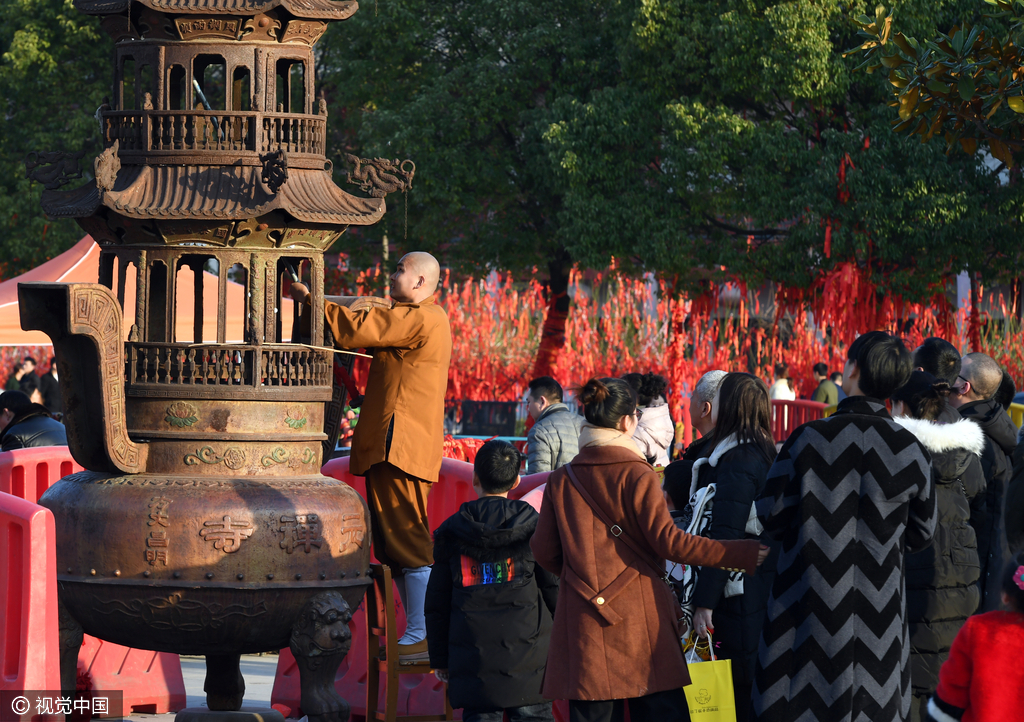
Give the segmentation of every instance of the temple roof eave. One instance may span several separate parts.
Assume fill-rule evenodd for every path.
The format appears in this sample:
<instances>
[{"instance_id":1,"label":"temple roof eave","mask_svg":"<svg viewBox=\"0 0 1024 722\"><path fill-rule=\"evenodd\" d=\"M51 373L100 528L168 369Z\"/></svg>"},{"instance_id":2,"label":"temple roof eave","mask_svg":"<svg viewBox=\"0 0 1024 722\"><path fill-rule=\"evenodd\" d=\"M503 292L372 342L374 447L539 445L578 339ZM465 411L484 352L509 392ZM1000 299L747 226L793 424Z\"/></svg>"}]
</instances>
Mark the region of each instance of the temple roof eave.
<instances>
[{"instance_id":1,"label":"temple roof eave","mask_svg":"<svg viewBox=\"0 0 1024 722\"><path fill-rule=\"evenodd\" d=\"M210 15L224 14L231 15L254 15L279 7L283 8L296 17L313 19L342 20L349 18L358 10L358 2L352 0L144 0L133 1L154 10L172 14L189 15L193 14ZM73 0L75 8L83 13L93 15L107 15L124 13L133 0Z\"/></svg>"},{"instance_id":2,"label":"temple roof eave","mask_svg":"<svg viewBox=\"0 0 1024 722\"><path fill-rule=\"evenodd\" d=\"M273 194L259 179L260 168L231 166L128 166L119 174L113 189L101 194L94 182L70 191L49 190L43 192L42 207L50 217L85 218L93 215L103 206L122 216L138 219L246 220L280 210L303 222L324 224L371 225L380 220L386 209L383 199L352 196L336 186L327 171L289 168L289 179Z\"/></svg>"}]
</instances>

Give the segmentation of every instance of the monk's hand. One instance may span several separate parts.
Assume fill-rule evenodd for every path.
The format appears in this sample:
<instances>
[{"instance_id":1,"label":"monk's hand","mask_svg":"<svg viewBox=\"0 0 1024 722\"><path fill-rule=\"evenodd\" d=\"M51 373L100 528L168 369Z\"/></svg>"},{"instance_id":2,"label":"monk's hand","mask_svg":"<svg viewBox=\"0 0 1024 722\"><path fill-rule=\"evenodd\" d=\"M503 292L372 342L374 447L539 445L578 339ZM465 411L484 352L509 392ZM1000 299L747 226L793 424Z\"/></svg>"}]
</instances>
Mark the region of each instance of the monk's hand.
<instances>
[{"instance_id":1,"label":"monk's hand","mask_svg":"<svg viewBox=\"0 0 1024 722\"><path fill-rule=\"evenodd\" d=\"M713 635L714 629L712 619L712 610L707 608L695 608L693 615L693 627L699 637L707 637L710 631Z\"/></svg>"},{"instance_id":2,"label":"monk's hand","mask_svg":"<svg viewBox=\"0 0 1024 722\"><path fill-rule=\"evenodd\" d=\"M757 566L761 565L770 553L770 547L763 545L760 545L757 562Z\"/></svg>"},{"instance_id":3,"label":"monk's hand","mask_svg":"<svg viewBox=\"0 0 1024 722\"><path fill-rule=\"evenodd\" d=\"M308 287L301 283L295 283L293 282L290 287L290 292L291 298L300 304L304 303L310 292L309 291Z\"/></svg>"}]
</instances>

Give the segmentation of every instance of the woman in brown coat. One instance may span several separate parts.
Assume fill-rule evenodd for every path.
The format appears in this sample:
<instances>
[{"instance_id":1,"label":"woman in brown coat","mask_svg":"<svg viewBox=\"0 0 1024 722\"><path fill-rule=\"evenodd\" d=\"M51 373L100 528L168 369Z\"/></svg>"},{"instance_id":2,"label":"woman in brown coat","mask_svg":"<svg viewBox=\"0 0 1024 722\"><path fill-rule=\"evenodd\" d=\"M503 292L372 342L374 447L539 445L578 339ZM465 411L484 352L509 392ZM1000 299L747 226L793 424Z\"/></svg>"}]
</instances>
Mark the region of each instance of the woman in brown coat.
<instances>
[{"instance_id":1,"label":"woman in brown coat","mask_svg":"<svg viewBox=\"0 0 1024 722\"><path fill-rule=\"evenodd\" d=\"M624 703L628 700L632 722L688 719L688 709L682 687L690 682L680 645L679 607L668 585L661 578L665 558L683 563L753 572L768 552L757 540L722 542L689 535L674 526L653 469L639 453L631 437L638 423L635 392L622 379L591 379L581 392L587 421L580 435L580 452L570 465L551 473L544 495L540 518L531 546L538 564L560 577L560 588L542 693L548 698L569 700L571 722L622 720ZM600 511L596 512L570 478L570 470Z\"/></svg>"}]
</instances>

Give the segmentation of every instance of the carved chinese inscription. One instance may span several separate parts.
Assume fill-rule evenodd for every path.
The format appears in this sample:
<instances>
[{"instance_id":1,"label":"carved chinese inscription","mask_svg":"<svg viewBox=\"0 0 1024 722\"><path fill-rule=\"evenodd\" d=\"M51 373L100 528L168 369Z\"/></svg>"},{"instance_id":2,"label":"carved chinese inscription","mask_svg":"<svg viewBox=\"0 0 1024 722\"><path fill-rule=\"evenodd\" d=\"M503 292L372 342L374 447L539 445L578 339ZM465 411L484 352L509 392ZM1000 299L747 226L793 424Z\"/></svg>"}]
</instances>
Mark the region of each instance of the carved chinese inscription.
<instances>
[{"instance_id":1,"label":"carved chinese inscription","mask_svg":"<svg viewBox=\"0 0 1024 722\"><path fill-rule=\"evenodd\" d=\"M167 535L169 524L168 508L171 500L162 496L151 497L148 507L150 511L147 524L150 528L145 554L147 562L154 567L159 563L166 566L168 562L168 553L167 549L169 542Z\"/></svg>"},{"instance_id":2,"label":"carved chinese inscription","mask_svg":"<svg viewBox=\"0 0 1024 722\"><path fill-rule=\"evenodd\" d=\"M287 23L280 42L284 43L295 41L301 42L311 46L323 35L327 28L327 23L322 21L292 20Z\"/></svg>"},{"instance_id":3,"label":"carved chinese inscription","mask_svg":"<svg viewBox=\"0 0 1024 722\"><path fill-rule=\"evenodd\" d=\"M240 547L241 541L250 537L255 530L250 521L235 521L229 516L225 515L221 521L204 521L204 528L198 533L207 541L213 541L215 549L230 553L237 551Z\"/></svg>"},{"instance_id":4,"label":"carved chinese inscription","mask_svg":"<svg viewBox=\"0 0 1024 722\"><path fill-rule=\"evenodd\" d=\"M362 549L365 532L363 524L363 518L361 513L346 513L342 519L342 525L339 531L340 537L340 547L339 551L344 552L348 551L349 545Z\"/></svg>"},{"instance_id":5,"label":"carved chinese inscription","mask_svg":"<svg viewBox=\"0 0 1024 722\"><path fill-rule=\"evenodd\" d=\"M183 40L190 40L200 38L216 38L235 39L238 35L240 27L240 19L236 18L176 18L174 22L180 35Z\"/></svg>"},{"instance_id":6,"label":"carved chinese inscription","mask_svg":"<svg viewBox=\"0 0 1024 722\"><path fill-rule=\"evenodd\" d=\"M323 542L321 535L321 524L317 514L299 514L292 516L282 516L279 531L284 535L280 543L280 547L290 554L297 548L302 547L307 554L315 547L319 549Z\"/></svg>"}]
</instances>

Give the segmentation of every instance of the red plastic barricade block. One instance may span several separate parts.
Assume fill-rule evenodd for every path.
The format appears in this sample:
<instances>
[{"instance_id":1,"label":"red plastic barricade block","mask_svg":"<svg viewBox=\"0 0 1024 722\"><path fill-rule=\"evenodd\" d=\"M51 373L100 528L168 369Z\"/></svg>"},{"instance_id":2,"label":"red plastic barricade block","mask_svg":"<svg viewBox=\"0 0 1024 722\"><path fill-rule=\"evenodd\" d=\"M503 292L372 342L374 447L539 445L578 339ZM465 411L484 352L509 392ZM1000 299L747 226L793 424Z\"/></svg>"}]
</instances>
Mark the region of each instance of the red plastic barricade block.
<instances>
[{"instance_id":1,"label":"red plastic barricade block","mask_svg":"<svg viewBox=\"0 0 1024 722\"><path fill-rule=\"evenodd\" d=\"M428 499L428 517L431 530L436 529L443 521L456 512L462 503L478 498L472 486L473 466L469 463L443 457L438 482L433 484ZM349 456L330 460L322 469L322 473L347 483L365 498L365 478L349 474Z\"/></svg>"},{"instance_id":2,"label":"red plastic barricade block","mask_svg":"<svg viewBox=\"0 0 1024 722\"><path fill-rule=\"evenodd\" d=\"M79 676L84 673L88 675L90 688L96 690L121 690L123 694L123 708L125 712L160 714L180 711L186 707L186 694L179 656L175 654L129 648L85 635L78 659Z\"/></svg>"},{"instance_id":3,"label":"red plastic barricade block","mask_svg":"<svg viewBox=\"0 0 1024 722\"><path fill-rule=\"evenodd\" d=\"M511 499L520 499L547 482L549 476L551 472L541 472L521 477L519 486L511 490L507 496Z\"/></svg>"},{"instance_id":4,"label":"red plastic barricade block","mask_svg":"<svg viewBox=\"0 0 1024 722\"><path fill-rule=\"evenodd\" d=\"M787 440L790 434L799 426L810 421L823 418L827 405L823 403L804 400L789 401L785 400L772 400L772 411L773 417L772 421L773 433L776 443L781 443Z\"/></svg>"},{"instance_id":5,"label":"red plastic barricade block","mask_svg":"<svg viewBox=\"0 0 1024 722\"><path fill-rule=\"evenodd\" d=\"M54 446L52 447L37 447L0 452L0 491L35 503L46 490L62 477L84 470L72 457L67 446Z\"/></svg>"},{"instance_id":6,"label":"red plastic barricade block","mask_svg":"<svg viewBox=\"0 0 1024 722\"><path fill-rule=\"evenodd\" d=\"M60 681L55 538L55 526L52 513L47 509L9 494L0 493L0 621L0 690L60 690Z\"/></svg>"},{"instance_id":7,"label":"red plastic barricade block","mask_svg":"<svg viewBox=\"0 0 1024 722\"><path fill-rule=\"evenodd\" d=\"M178 655L128 648L85 635L78 659L79 671L85 670L90 677L92 690L123 690L124 711L159 713L176 712L186 707L186 694ZM84 470L74 459L66 446L19 449L0 453L0 490L31 502L37 501L49 487L63 477ZM31 687L28 689L52 689L47 687ZM59 689L59 681L54 689Z\"/></svg>"}]
</instances>

